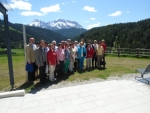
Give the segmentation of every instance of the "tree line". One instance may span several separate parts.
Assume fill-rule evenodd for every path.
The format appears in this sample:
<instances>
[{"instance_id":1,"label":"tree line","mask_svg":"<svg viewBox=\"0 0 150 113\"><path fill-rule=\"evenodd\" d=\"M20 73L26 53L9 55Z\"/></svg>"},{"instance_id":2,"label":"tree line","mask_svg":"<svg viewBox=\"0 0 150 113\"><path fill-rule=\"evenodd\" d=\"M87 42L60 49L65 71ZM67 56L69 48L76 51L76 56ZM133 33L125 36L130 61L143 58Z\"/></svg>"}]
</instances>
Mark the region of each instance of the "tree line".
<instances>
[{"instance_id":1,"label":"tree line","mask_svg":"<svg viewBox=\"0 0 150 113\"><path fill-rule=\"evenodd\" d=\"M90 40L96 40L101 41L99 40L105 39L107 46L119 48L143 48L150 49L150 19L147 19L136 22L122 23L117 24L109 25L101 27L94 28L86 32L81 34L73 39L73 40L77 40L80 41L83 37L86 42Z\"/></svg>"},{"instance_id":2,"label":"tree line","mask_svg":"<svg viewBox=\"0 0 150 113\"><path fill-rule=\"evenodd\" d=\"M64 36L62 36L62 35L50 30L38 27L30 26L26 26L26 30L27 44L30 37L34 37L36 42L39 42L40 40L44 40L48 42L49 43L53 41L51 40L57 40L55 41L60 42L61 40L65 40L68 38ZM23 35L22 24L14 24L9 22L9 33L11 41L11 45L12 49L21 48L23 48ZM0 48L6 48L5 38L4 25L4 21L2 20L0 20Z\"/></svg>"}]
</instances>

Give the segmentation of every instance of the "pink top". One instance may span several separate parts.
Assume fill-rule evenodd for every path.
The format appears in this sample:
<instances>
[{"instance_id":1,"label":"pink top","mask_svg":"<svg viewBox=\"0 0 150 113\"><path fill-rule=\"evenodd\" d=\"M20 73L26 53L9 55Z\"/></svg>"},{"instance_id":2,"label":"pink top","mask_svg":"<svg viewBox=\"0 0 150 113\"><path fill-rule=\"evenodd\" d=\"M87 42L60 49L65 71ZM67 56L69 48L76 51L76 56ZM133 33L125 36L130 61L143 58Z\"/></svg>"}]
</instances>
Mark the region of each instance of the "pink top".
<instances>
[{"instance_id":1,"label":"pink top","mask_svg":"<svg viewBox=\"0 0 150 113\"><path fill-rule=\"evenodd\" d=\"M58 49L56 52L57 56L57 60L60 61L64 61L65 57L64 49Z\"/></svg>"}]
</instances>

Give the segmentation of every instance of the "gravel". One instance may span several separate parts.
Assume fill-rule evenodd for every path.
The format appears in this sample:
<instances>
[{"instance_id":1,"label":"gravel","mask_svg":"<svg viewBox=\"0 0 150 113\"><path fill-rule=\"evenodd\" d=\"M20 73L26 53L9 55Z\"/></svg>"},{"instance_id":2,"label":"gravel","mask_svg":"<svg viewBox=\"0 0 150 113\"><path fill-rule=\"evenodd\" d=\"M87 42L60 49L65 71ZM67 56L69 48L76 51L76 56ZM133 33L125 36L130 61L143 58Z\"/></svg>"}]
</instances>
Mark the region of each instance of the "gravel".
<instances>
[{"instance_id":1,"label":"gravel","mask_svg":"<svg viewBox=\"0 0 150 113\"><path fill-rule=\"evenodd\" d=\"M31 91L28 93L35 93L39 91L49 90L54 89L66 87L73 86L88 84L99 82L114 80L135 80L135 76L140 76L139 72L138 74L136 73L130 73L128 74L127 74L120 76L119 75L113 76L108 77L106 80L98 78L92 78L89 80L82 80L78 79L74 81L61 81L57 83L54 82L54 84L50 83L47 84L43 86L35 88Z\"/></svg>"}]
</instances>

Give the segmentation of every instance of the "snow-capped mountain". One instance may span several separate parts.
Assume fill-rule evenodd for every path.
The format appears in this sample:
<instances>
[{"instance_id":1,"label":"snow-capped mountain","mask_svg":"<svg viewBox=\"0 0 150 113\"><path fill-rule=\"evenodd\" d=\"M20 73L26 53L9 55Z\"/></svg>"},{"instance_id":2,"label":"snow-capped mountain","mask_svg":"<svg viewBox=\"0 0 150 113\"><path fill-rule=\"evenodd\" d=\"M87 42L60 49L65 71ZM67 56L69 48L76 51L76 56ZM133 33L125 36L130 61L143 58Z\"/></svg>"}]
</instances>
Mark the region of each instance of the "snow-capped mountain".
<instances>
[{"instance_id":1,"label":"snow-capped mountain","mask_svg":"<svg viewBox=\"0 0 150 113\"><path fill-rule=\"evenodd\" d=\"M40 20L35 19L34 21L29 24L29 26L34 26L48 29L55 30L62 29L77 28L83 28L81 25L74 21L67 20L61 19L55 19L57 20L47 22L47 23Z\"/></svg>"}]
</instances>

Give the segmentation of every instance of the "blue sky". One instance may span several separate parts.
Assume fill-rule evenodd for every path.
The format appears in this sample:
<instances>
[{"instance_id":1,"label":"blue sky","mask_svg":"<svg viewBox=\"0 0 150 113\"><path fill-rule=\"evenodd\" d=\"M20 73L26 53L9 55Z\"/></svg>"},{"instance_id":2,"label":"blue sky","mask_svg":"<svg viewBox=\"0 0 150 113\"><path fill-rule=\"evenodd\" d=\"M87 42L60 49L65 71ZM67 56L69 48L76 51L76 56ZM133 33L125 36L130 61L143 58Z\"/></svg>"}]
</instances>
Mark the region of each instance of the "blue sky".
<instances>
[{"instance_id":1,"label":"blue sky","mask_svg":"<svg viewBox=\"0 0 150 113\"><path fill-rule=\"evenodd\" d=\"M150 0L7 0L7 1L13 9L13 11L9 11L8 13L10 22L15 23L29 24L31 22L35 19L37 19L41 20L45 22L52 21L59 18L63 19L68 20L76 21L77 22L83 26L83 28L88 29L95 27L109 25L107 24L121 23L130 22L134 22L145 19L150 18Z\"/></svg>"}]
</instances>

